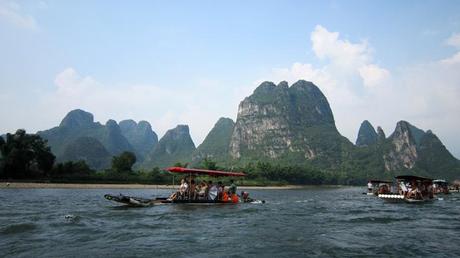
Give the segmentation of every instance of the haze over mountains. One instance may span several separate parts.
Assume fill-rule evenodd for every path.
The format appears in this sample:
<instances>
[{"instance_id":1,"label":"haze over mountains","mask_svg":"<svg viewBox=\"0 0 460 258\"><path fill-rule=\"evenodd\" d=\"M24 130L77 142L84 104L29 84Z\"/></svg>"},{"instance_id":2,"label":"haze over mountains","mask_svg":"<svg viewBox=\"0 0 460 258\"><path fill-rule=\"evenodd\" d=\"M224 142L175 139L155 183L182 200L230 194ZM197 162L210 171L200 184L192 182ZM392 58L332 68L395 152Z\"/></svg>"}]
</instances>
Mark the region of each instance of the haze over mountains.
<instances>
[{"instance_id":1,"label":"haze over mountains","mask_svg":"<svg viewBox=\"0 0 460 258\"><path fill-rule=\"evenodd\" d=\"M224 166L236 166L264 161L287 166L295 164L315 167L319 169L339 172L355 178L388 178L399 173L426 175L438 178L454 179L460 175L460 161L453 157L434 133L429 130L425 132L406 121L398 122L394 131L388 138L379 126L376 131L370 122L366 120L360 125L356 146L339 133L335 125L333 113L326 98L317 86L310 82L301 80L290 86L285 82L281 82L277 85L271 82L264 82L240 103L236 122L228 118L219 119L201 145L196 148L190 136L188 125L181 125L169 130L160 140L147 121L124 120L119 123L113 120L107 121L105 125L95 121L91 113L81 110L73 110L66 115L59 126L37 133L47 140L58 161L77 160L85 160L92 168L101 169L108 167L112 156L117 155L124 151L130 151L136 154L139 167L147 169L170 166L177 162L197 164L207 157Z\"/></svg>"}]
</instances>

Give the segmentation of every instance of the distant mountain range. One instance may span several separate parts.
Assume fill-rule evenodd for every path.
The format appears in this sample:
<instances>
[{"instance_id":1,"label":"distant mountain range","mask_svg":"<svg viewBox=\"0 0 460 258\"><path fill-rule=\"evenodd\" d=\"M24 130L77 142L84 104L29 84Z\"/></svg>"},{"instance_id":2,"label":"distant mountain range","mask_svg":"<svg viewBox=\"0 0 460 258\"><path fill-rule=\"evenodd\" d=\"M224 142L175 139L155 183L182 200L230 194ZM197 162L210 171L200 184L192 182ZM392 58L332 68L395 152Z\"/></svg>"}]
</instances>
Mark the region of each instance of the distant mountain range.
<instances>
[{"instance_id":1,"label":"distant mountain range","mask_svg":"<svg viewBox=\"0 0 460 258\"><path fill-rule=\"evenodd\" d=\"M145 121L122 120L119 124L113 120L107 121L105 125L95 122L92 114L82 110L73 110L66 115L59 126L37 133L47 140L58 161L77 160L85 160L92 168L101 169L109 166L111 157L125 151L134 152L138 159L138 166L147 169L172 165L177 162L197 164L205 158L209 158L225 166L239 166L260 161L268 162L284 165L305 165L345 174L350 178L389 178L397 174L415 174L448 179L458 178L460 174L460 161L455 159L433 132L422 130L405 121L398 122L394 131L388 138L379 126L376 131L370 122L366 120L360 126L356 143L352 143L338 132L329 103L318 87L310 82L301 80L289 86L287 82L282 82L277 85L271 82L264 82L240 103L236 122L228 118L220 118L200 146L196 148L190 136L188 125L180 125L170 130L159 140L149 123Z\"/></svg>"},{"instance_id":2,"label":"distant mountain range","mask_svg":"<svg viewBox=\"0 0 460 258\"><path fill-rule=\"evenodd\" d=\"M145 121L137 123L131 120L125 120L120 122L120 126L115 120L108 120L105 125L95 122L92 113L77 109L70 112L65 116L60 125L48 130L38 132L39 135L47 140L53 152L57 156L57 161L84 160L92 167L96 169L100 169L107 168L110 164L112 156L117 155L124 151L130 151L136 154L138 161L142 162L147 154L154 148L158 141L156 134L153 132L149 123Z\"/></svg>"}]
</instances>

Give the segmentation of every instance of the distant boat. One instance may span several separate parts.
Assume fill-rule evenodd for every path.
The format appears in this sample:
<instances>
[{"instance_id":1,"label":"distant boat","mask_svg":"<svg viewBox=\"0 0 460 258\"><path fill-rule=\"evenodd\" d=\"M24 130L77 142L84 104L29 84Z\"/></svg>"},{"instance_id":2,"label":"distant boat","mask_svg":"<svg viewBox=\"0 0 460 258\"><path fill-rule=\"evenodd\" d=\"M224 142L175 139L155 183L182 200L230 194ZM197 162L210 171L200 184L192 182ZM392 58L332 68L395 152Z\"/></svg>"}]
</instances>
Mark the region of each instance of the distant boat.
<instances>
[{"instance_id":1,"label":"distant boat","mask_svg":"<svg viewBox=\"0 0 460 258\"><path fill-rule=\"evenodd\" d=\"M386 194L391 192L391 187L392 183L391 181L379 180L372 179L368 181L370 183L371 187L370 189L368 184L368 191L366 194L368 195L377 196L380 194Z\"/></svg>"},{"instance_id":2,"label":"distant boat","mask_svg":"<svg viewBox=\"0 0 460 258\"><path fill-rule=\"evenodd\" d=\"M449 185L447 181L439 179L435 179L437 180L433 180L434 195L435 194L450 194L449 189Z\"/></svg>"},{"instance_id":3,"label":"distant boat","mask_svg":"<svg viewBox=\"0 0 460 258\"><path fill-rule=\"evenodd\" d=\"M460 191L459 192L460 186L460 180L455 180L449 187L449 192L454 193L459 193Z\"/></svg>"},{"instance_id":4,"label":"distant boat","mask_svg":"<svg viewBox=\"0 0 460 258\"><path fill-rule=\"evenodd\" d=\"M396 176L395 178L397 182L398 192L396 193L383 194L379 194L378 197L383 200L389 202L396 202L417 203L421 203L433 201L435 200L434 195L433 183L433 179L429 178L410 175L403 175L401 176Z\"/></svg>"}]
</instances>

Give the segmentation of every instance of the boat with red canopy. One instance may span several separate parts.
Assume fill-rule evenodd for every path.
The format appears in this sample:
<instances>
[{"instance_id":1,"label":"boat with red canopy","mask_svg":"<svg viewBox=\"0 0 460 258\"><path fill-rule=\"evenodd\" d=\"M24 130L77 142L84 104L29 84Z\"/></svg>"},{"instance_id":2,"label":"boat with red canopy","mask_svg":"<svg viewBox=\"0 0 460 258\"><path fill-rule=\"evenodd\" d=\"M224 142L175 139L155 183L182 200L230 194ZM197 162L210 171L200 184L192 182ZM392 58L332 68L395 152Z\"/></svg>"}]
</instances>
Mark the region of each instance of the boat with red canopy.
<instances>
[{"instance_id":1,"label":"boat with red canopy","mask_svg":"<svg viewBox=\"0 0 460 258\"><path fill-rule=\"evenodd\" d=\"M265 203L265 201L260 201L250 198L248 192L242 192L240 196L236 192L236 185L233 184L225 189L225 186L220 183L216 184L210 180L206 181L201 179L201 184L202 188L198 189L195 180L198 176L215 177L243 177L247 175L242 172L234 172L214 170L200 169L177 167L169 167L164 169L164 170L174 174L178 174L183 176L179 190L168 197L150 199L121 195L115 195L107 194L103 196L109 200L125 204L131 206L148 206L160 204L226 204L249 203Z\"/></svg>"}]
</instances>

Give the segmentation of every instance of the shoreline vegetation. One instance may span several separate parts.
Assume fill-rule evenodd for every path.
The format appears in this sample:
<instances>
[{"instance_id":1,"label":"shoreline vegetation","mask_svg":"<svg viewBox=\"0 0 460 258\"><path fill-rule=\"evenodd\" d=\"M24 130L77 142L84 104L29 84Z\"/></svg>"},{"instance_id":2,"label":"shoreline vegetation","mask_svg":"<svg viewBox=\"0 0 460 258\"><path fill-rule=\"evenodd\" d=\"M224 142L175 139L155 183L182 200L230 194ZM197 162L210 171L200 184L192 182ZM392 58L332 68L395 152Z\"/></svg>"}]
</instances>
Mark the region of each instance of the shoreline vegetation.
<instances>
[{"instance_id":1,"label":"shoreline vegetation","mask_svg":"<svg viewBox=\"0 0 460 258\"><path fill-rule=\"evenodd\" d=\"M25 130L17 130L16 134L6 134L6 140L0 136L0 182L17 182L84 184L126 184L149 185L170 185L179 182L181 176L172 174L158 167L146 168L135 166L137 159L135 153L126 151L121 153L117 156L113 156L110 167L98 170L91 168L85 160L57 162L55 157L46 141L38 135L32 134L27 134ZM175 167L186 167L213 170L234 171L243 171L247 176L243 179L237 181L240 186L276 186L283 187L287 185L363 185L367 180L365 176L354 176L348 175L342 169L332 170L322 170L306 164L298 164L294 162L290 164L279 163L274 164L260 160L256 162L249 162L240 166L222 166L208 157L195 164L177 162L171 165ZM229 178L223 178L218 180L228 185ZM215 180L212 178L204 177L203 180Z\"/></svg>"},{"instance_id":2,"label":"shoreline vegetation","mask_svg":"<svg viewBox=\"0 0 460 258\"><path fill-rule=\"evenodd\" d=\"M169 185L147 184L126 184L104 183L66 183L24 182L0 182L0 189L175 189L179 187L179 185ZM343 187L339 185L294 185L272 186L248 186L242 185L237 188L250 190L253 189L284 190L288 190L301 189L315 187Z\"/></svg>"},{"instance_id":3,"label":"shoreline vegetation","mask_svg":"<svg viewBox=\"0 0 460 258\"><path fill-rule=\"evenodd\" d=\"M0 182L65 184L70 185L75 184L79 185L112 184L120 186L128 184L137 185L168 185L177 184L184 175L175 175L159 167L141 168L134 152L125 151L112 158L110 166L104 169L94 169L83 159L75 161L57 161L46 141L38 135L32 134L27 134L25 130L20 129L14 134L7 134L5 139L0 136ZM274 187L320 185L364 185L373 173L355 164L347 164L331 169L324 168L320 169L310 164L296 162L292 160L288 163L283 162L273 163L262 159L255 162L248 161L234 166L223 161L219 164L210 158L205 158L192 164L179 162L170 165L177 167L186 167L212 170L235 171L245 172L246 177L237 181L240 186L269 187ZM378 179L391 179L396 172L388 173ZM229 185L229 178L222 178L217 180ZM211 177L204 177L203 180L216 180Z\"/></svg>"}]
</instances>

